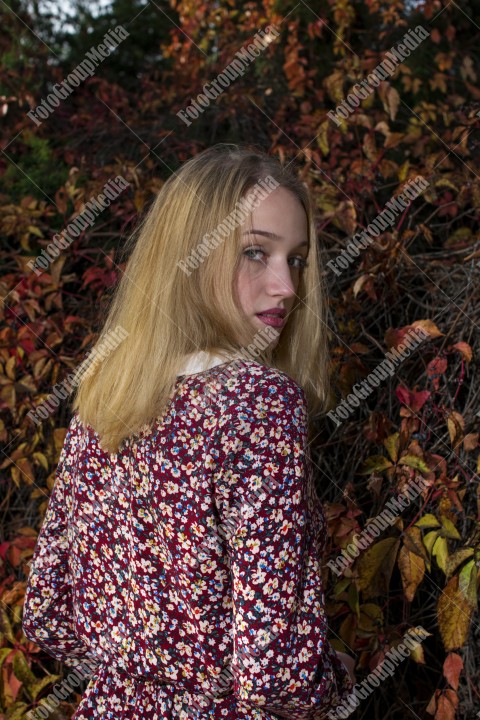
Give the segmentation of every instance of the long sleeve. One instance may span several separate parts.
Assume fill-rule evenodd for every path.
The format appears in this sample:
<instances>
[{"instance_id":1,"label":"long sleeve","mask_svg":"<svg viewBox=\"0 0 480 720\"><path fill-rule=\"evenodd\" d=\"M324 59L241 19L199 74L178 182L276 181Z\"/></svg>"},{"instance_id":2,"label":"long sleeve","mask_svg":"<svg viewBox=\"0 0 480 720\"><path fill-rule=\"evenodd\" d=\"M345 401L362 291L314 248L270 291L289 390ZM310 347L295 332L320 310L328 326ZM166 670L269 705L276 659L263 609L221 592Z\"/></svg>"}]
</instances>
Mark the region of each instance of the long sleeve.
<instances>
[{"instance_id":1,"label":"long sleeve","mask_svg":"<svg viewBox=\"0 0 480 720\"><path fill-rule=\"evenodd\" d=\"M292 720L322 719L348 695L352 687L347 671L336 655L328 640L320 564L321 533L325 534L325 520L315 501L306 434L306 398L302 389L287 375L277 371L274 376L260 382L260 391L227 408L217 430L215 442L221 467L215 478L216 503L220 519L219 531L224 537L230 557L233 592L233 655L231 668L234 695L251 709L261 709Z\"/></svg>"},{"instance_id":2,"label":"long sleeve","mask_svg":"<svg viewBox=\"0 0 480 720\"><path fill-rule=\"evenodd\" d=\"M75 633L71 577L69 567L68 517L71 504L69 482L71 478L71 456L75 440L75 424L73 420L65 439L56 473L56 478L42 526L38 537L30 567L24 604L22 625L25 636L54 657L68 665L75 666L86 660L99 661Z\"/></svg>"}]
</instances>

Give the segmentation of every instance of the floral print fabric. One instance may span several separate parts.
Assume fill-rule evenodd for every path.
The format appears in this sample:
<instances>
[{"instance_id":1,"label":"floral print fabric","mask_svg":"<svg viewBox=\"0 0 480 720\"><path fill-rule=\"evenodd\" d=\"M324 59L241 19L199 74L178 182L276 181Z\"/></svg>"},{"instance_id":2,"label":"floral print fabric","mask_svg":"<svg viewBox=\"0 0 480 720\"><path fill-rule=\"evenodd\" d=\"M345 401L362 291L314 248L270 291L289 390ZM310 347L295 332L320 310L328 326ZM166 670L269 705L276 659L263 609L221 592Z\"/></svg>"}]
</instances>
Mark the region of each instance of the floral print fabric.
<instances>
[{"instance_id":1,"label":"floral print fabric","mask_svg":"<svg viewBox=\"0 0 480 720\"><path fill-rule=\"evenodd\" d=\"M73 667L87 660L98 664L74 716L78 720L101 718L132 720L273 720L280 717L296 720L320 719L347 696L353 685L328 641L320 565L326 534L325 518L314 489L307 440L307 414L305 392L284 372L247 359L233 373L228 362L196 374L178 377L172 399L164 415L113 454L102 451L96 433L74 414L66 436L50 501L34 552L24 605L23 628L26 636L56 658Z\"/></svg>"}]
</instances>

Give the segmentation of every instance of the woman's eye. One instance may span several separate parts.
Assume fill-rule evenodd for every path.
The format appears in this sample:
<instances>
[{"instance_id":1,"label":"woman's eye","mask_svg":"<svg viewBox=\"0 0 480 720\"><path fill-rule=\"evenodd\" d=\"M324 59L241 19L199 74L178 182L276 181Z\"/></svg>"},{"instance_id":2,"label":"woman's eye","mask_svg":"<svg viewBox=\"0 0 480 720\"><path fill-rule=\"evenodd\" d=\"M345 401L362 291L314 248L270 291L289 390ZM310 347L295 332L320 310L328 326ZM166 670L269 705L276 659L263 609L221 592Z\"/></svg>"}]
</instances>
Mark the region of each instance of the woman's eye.
<instances>
[{"instance_id":1,"label":"woman's eye","mask_svg":"<svg viewBox=\"0 0 480 720\"><path fill-rule=\"evenodd\" d=\"M264 256L267 254L262 250L263 249L250 247L245 250L243 254L249 259L253 261L260 261L263 259L255 256L259 253ZM289 258L289 261L293 260L292 266L297 269L302 269L308 266L307 260L302 257L296 256L298 257Z\"/></svg>"},{"instance_id":2,"label":"woman's eye","mask_svg":"<svg viewBox=\"0 0 480 720\"><path fill-rule=\"evenodd\" d=\"M254 255L258 253L260 253L263 255L265 255L264 251L258 248L249 248L244 251L244 255L248 258L252 260L258 260L259 258L252 257L252 253Z\"/></svg>"},{"instance_id":3,"label":"woman's eye","mask_svg":"<svg viewBox=\"0 0 480 720\"><path fill-rule=\"evenodd\" d=\"M295 266L294 267L302 269L309 266L307 260L301 257L295 257L291 259L298 262L299 263Z\"/></svg>"}]
</instances>

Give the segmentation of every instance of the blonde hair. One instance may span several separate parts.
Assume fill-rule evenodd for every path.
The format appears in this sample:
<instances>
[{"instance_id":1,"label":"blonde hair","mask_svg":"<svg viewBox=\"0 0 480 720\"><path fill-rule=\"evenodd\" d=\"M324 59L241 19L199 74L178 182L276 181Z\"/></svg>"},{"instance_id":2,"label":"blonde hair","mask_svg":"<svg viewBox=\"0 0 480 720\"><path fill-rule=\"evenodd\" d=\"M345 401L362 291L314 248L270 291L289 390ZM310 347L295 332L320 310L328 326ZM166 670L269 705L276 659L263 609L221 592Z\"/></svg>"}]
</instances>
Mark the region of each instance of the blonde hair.
<instances>
[{"instance_id":1,"label":"blonde hair","mask_svg":"<svg viewBox=\"0 0 480 720\"><path fill-rule=\"evenodd\" d=\"M258 361L284 371L300 384L306 393L310 417L325 409L329 396L329 365L327 323L327 301L320 270L316 243L315 206L308 187L276 159L250 146L218 144L200 153L186 162L165 182L149 210L126 246L128 251L133 247L124 272L115 291L106 320L94 348L114 329L121 327L126 338L78 384L73 405L81 420L95 430L104 449L115 453L124 439L137 433L163 414L174 392L178 370L184 355L199 350L237 352L252 340L252 325L243 313L235 296L234 282L240 262L241 226L233 227L224 241L204 257L198 268L187 274L179 263L192 253L205 235L213 232L258 182L268 176L297 196L307 215L309 248L308 265L301 273L297 298L275 347L268 347L257 357Z\"/></svg>"}]
</instances>

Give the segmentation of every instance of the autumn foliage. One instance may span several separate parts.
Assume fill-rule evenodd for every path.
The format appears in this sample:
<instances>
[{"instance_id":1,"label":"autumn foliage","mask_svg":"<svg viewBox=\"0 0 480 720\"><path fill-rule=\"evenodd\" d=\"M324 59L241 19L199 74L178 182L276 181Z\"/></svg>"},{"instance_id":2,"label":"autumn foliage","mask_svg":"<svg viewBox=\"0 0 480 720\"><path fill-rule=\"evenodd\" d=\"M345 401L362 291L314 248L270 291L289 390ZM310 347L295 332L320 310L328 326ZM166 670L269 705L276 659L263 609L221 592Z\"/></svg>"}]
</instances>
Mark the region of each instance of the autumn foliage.
<instances>
[{"instance_id":1,"label":"autumn foliage","mask_svg":"<svg viewBox=\"0 0 480 720\"><path fill-rule=\"evenodd\" d=\"M338 426L321 417L312 446L318 489L329 519L328 560L334 559L411 479L422 477L426 488L338 577L324 565L327 607L334 646L356 656L357 680L367 676L412 626L423 626L426 639L354 713L353 718L474 718L480 709L480 629L477 612L480 571L480 485L478 358L480 349L479 149L480 105L479 4L429 0L424 2L325 0L320 3L218 0L215 4L172 0L167 4L115 3L95 27L98 36L122 21L131 36L38 126L27 116L82 59L94 42L79 19L79 30L52 48L56 34L18 3L2 13L0 103L2 138L0 203L2 324L0 331L0 421L3 535L0 544L0 710L8 720L20 720L48 695L64 669L22 636L22 605L29 563L54 480L58 458L70 417L68 400L38 426L26 417L85 356L98 331L110 293L123 268L122 244L162 184L187 158L216 142L254 143L293 166L315 193L319 213L318 232L331 303L329 334L331 348L332 410L397 346L412 326L425 328L429 337ZM189 127L177 116L261 29L270 23L279 28L280 35ZM327 117L409 29L422 25L430 36L339 125ZM420 175L429 182L427 189L338 276L326 266L412 179ZM110 180L121 174L131 185L42 272L34 273L28 265ZM74 693L51 717L71 717L80 697Z\"/></svg>"}]
</instances>

